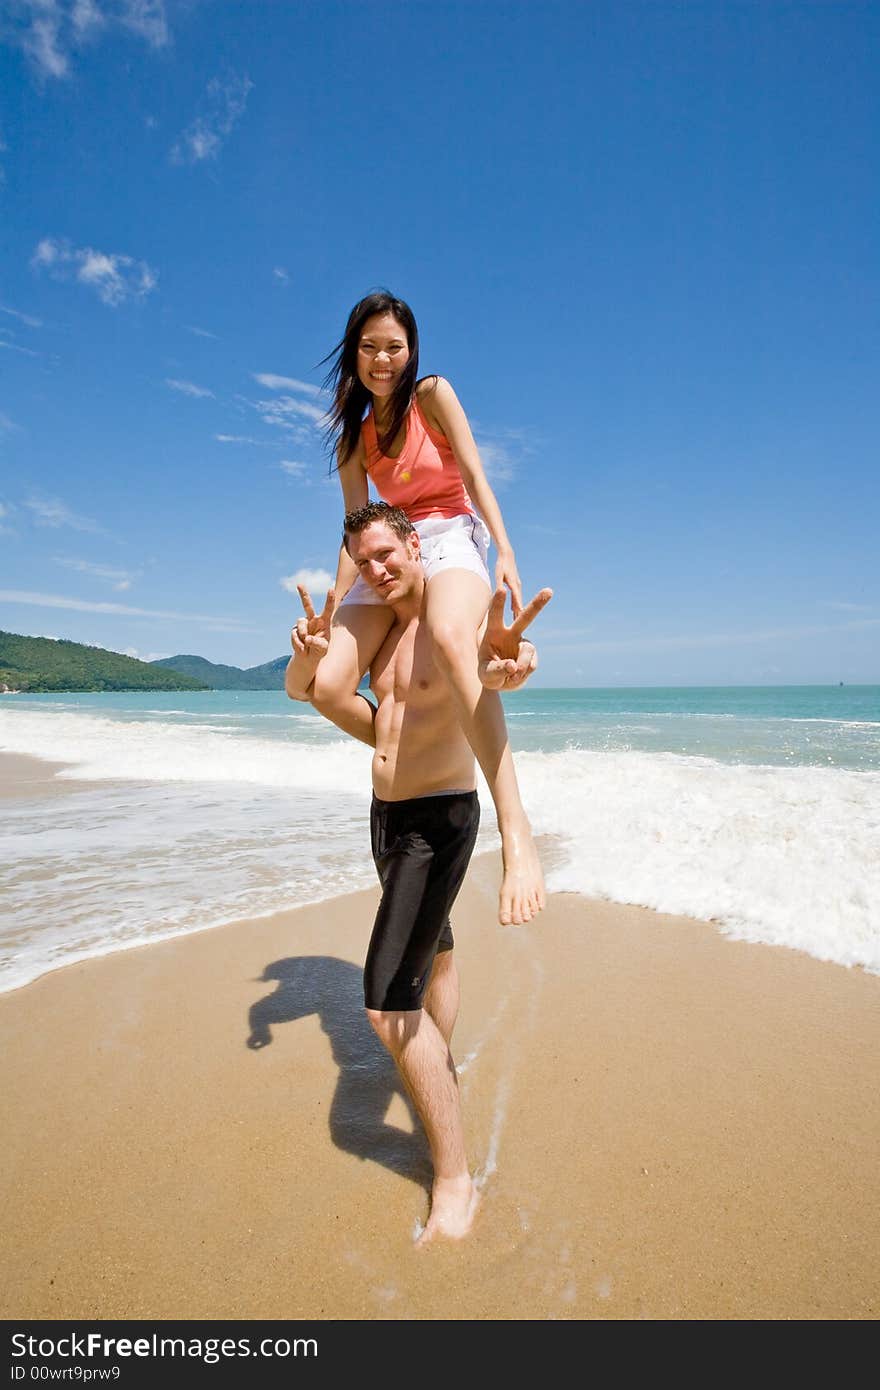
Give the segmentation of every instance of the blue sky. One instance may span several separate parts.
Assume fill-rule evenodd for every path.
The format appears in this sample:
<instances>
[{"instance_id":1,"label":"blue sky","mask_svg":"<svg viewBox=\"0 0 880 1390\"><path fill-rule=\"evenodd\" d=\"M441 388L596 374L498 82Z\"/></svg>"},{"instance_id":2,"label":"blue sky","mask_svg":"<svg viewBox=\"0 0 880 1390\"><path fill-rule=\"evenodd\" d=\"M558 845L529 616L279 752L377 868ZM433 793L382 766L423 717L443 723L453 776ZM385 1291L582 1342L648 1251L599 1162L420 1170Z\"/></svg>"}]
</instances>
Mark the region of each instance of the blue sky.
<instances>
[{"instance_id":1,"label":"blue sky","mask_svg":"<svg viewBox=\"0 0 880 1390\"><path fill-rule=\"evenodd\" d=\"M338 339L351 303L379 284L409 300L420 324L423 369L448 376L470 416L529 590L551 583L556 597L536 628L542 685L802 683L880 681L878 502L878 6L873 4L527 3L212 3L200 0L6 0L0 8L0 628L94 643L147 658L189 652L247 667L282 654L298 607L291 576L335 568L342 500L322 449L319 362Z\"/></svg>"}]
</instances>

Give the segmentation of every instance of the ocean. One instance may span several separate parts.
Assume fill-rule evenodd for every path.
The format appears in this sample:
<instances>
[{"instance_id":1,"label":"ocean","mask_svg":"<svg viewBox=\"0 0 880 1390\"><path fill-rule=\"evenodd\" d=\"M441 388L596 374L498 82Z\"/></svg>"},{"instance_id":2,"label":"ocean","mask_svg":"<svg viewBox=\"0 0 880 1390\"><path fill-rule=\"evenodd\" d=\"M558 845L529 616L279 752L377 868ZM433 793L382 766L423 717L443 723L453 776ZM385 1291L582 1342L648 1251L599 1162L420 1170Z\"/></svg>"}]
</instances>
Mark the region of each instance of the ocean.
<instances>
[{"instance_id":1,"label":"ocean","mask_svg":"<svg viewBox=\"0 0 880 1390\"><path fill-rule=\"evenodd\" d=\"M880 973L880 686L815 687L523 690L504 699L522 794L547 866L548 888L705 919L733 937L806 951L819 959ZM334 896L375 883L367 829L370 752L279 692L13 695L0 699L0 750L68 764L58 777L88 783L62 795L4 800L0 834L0 990L15 988L69 962ZM483 822L477 852L499 844L490 801L482 784Z\"/></svg>"}]
</instances>

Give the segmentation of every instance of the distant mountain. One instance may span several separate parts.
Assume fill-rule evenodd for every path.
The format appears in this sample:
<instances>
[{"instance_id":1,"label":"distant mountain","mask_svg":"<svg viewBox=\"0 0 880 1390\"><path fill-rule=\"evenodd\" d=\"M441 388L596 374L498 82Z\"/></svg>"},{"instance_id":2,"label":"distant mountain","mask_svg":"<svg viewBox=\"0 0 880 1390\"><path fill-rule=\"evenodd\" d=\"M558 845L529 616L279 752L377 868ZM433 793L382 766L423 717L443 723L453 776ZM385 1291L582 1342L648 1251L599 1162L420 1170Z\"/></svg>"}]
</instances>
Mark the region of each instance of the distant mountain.
<instances>
[{"instance_id":1,"label":"distant mountain","mask_svg":"<svg viewBox=\"0 0 880 1390\"><path fill-rule=\"evenodd\" d=\"M156 670L156 663L146 663L112 651L63 640L31 637L0 631L0 691L43 691L202 690L207 688L206 684L186 673Z\"/></svg>"},{"instance_id":2,"label":"distant mountain","mask_svg":"<svg viewBox=\"0 0 880 1390\"><path fill-rule=\"evenodd\" d=\"M151 665L180 673L197 680L212 689L219 690L284 690L284 674L290 657L283 656L258 666L245 669L211 662L199 656L183 654L155 661Z\"/></svg>"},{"instance_id":3,"label":"distant mountain","mask_svg":"<svg viewBox=\"0 0 880 1390\"><path fill-rule=\"evenodd\" d=\"M194 678L215 690L284 690L285 673L290 658L286 654L261 665L246 669L214 663L195 655L178 655L150 663ZM358 688L369 689L369 675L365 674Z\"/></svg>"}]
</instances>

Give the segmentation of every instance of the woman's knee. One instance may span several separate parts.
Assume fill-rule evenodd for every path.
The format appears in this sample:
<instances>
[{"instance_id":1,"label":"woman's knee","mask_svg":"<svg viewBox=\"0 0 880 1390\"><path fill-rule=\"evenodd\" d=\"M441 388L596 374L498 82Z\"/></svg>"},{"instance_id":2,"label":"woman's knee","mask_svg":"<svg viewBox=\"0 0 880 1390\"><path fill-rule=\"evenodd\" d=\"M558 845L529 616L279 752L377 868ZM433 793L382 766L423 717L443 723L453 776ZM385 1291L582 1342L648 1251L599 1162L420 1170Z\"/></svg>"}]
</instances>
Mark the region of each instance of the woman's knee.
<instances>
[{"instance_id":1,"label":"woman's knee","mask_svg":"<svg viewBox=\"0 0 880 1390\"><path fill-rule=\"evenodd\" d=\"M429 616L427 625L433 643L435 655L445 664L453 665L465 658L471 663L476 648L477 640L476 628L459 618L451 617L442 613Z\"/></svg>"}]
</instances>

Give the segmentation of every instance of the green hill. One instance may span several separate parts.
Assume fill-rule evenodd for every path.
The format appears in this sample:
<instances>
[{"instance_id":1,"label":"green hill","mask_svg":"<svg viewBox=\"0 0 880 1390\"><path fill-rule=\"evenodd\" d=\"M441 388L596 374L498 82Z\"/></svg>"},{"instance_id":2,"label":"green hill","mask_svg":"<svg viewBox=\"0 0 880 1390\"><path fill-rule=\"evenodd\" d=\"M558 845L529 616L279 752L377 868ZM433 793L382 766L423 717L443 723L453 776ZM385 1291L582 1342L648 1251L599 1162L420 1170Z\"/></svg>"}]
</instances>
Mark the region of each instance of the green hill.
<instances>
[{"instance_id":1,"label":"green hill","mask_svg":"<svg viewBox=\"0 0 880 1390\"><path fill-rule=\"evenodd\" d=\"M0 631L0 689L36 692L62 691L179 690L201 690L207 688L205 684L175 670L159 670L154 663L147 663L110 651L64 640L31 637Z\"/></svg>"},{"instance_id":2,"label":"green hill","mask_svg":"<svg viewBox=\"0 0 880 1390\"><path fill-rule=\"evenodd\" d=\"M174 671L193 678L216 690L282 690L284 686L284 674L289 658L283 656L261 665L246 669L220 664L216 664L196 655L183 654L155 661L152 666Z\"/></svg>"}]
</instances>

